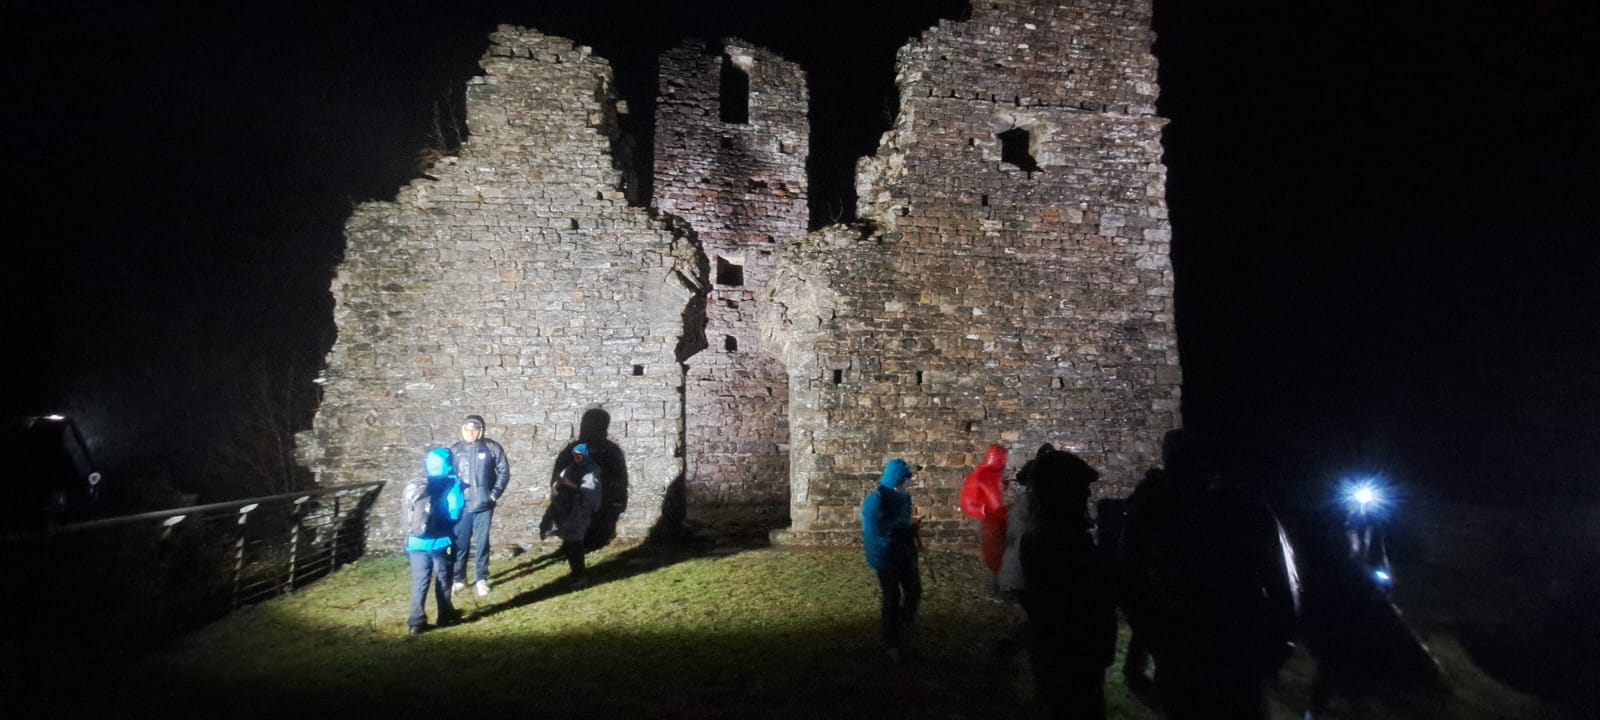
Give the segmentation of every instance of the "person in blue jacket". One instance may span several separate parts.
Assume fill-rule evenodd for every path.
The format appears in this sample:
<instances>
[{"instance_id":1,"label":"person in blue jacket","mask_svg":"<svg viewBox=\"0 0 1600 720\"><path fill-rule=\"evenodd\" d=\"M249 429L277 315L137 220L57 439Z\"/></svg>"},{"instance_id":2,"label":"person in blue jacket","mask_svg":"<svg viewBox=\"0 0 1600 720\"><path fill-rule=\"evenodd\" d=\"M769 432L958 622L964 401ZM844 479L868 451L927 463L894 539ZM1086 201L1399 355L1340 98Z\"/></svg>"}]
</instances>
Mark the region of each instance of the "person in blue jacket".
<instances>
[{"instance_id":1,"label":"person in blue jacket","mask_svg":"<svg viewBox=\"0 0 1600 720\"><path fill-rule=\"evenodd\" d=\"M456 476L450 448L437 448L424 455L424 476L408 482L402 492L402 527L406 535L406 547L411 573L411 610L408 620L409 635L420 635L427 627L425 608L430 586L436 599L438 626L454 624L460 618L452 603L452 584L453 564L450 552L456 523L461 517L466 503L460 481Z\"/></svg>"},{"instance_id":2,"label":"person in blue jacket","mask_svg":"<svg viewBox=\"0 0 1600 720\"><path fill-rule=\"evenodd\" d=\"M867 564L876 572L881 591L881 632L890 660L897 662L901 659L902 629L914 622L920 601L921 592L916 537L922 518L913 514L912 498L904 485L915 473L905 460L897 458L887 462L878 487L865 498L861 508L863 535Z\"/></svg>"}]
</instances>

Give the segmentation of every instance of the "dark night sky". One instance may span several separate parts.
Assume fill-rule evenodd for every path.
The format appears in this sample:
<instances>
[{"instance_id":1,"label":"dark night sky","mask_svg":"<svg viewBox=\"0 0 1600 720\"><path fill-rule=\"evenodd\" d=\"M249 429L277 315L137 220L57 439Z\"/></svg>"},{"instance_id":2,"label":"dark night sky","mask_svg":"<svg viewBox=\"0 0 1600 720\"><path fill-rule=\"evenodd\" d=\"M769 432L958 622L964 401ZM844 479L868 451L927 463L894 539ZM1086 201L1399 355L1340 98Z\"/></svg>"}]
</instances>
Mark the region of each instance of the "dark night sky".
<instances>
[{"instance_id":1,"label":"dark night sky","mask_svg":"<svg viewBox=\"0 0 1600 720\"><path fill-rule=\"evenodd\" d=\"M1156 1L1176 267L1187 420L1228 437L1240 469L1265 477L1310 478L1364 466L1457 494L1511 499L1510 486L1593 498L1600 475L1600 241L1597 109L1596 10L1585 0L1462 3L1441 13L1393 2L1200 3ZM495 22L525 24L580 40L614 62L620 86L635 106L648 105L650 57L685 36L739 35L801 61L812 75L816 213L848 205L846 172L885 127L894 47L961 3L821 1L742 3L592 1L431 3L366 1L343 4L303 2L244 8L157 3L118 9L68 2L8 10L13 158L12 269L5 284L9 346L26 369L8 382L6 414L63 409L80 417L99 451L137 473L159 464L181 485L206 472L195 437L226 437L259 378L304 393L333 335L328 283L341 251L340 227L354 202L392 196L427 140L431 103L466 80Z\"/></svg>"}]
</instances>

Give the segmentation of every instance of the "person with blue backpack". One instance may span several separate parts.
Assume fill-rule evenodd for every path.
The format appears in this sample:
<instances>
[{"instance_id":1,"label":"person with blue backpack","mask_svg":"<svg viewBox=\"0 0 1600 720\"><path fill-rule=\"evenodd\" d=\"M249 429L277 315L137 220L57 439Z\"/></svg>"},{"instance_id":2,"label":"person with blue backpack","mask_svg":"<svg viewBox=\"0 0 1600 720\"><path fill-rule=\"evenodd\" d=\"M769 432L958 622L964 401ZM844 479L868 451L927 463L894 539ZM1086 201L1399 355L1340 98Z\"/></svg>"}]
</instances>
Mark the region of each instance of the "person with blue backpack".
<instances>
[{"instance_id":1,"label":"person with blue backpack","mask_svg":"<svg viewBox=\"0 0 1600 720\"><path fill-rule=\"evenodd\" d=\"M416 636L427 630L426 603L430 587L436 599L438 627L458 622L459 616L452 603L453 562L450 554L454 529L466 503L460 482L456 475L450 449L441 447L429 451L424 457L424 476L412 479L403 487L401 520L411 572L411 610L408 619L409 635Z\"/></svg>"},{"instance_id":2,"label":"person with blue backpack","mask_svg":"<svg viewBox=\"0 0 1600 720\"><path fill-rule=\"evenodd\" d=\"M877 488L865 498L861 510L864 543L867 563L876 573L881 589L881 634L891 661L900 662L903 630L914 622L920 602L921 590L918 562L917 534L922 518L914 514L911 495L903 486L915 473L905 460L897 458L887 463Z\"/></svg>"}]
</instances>

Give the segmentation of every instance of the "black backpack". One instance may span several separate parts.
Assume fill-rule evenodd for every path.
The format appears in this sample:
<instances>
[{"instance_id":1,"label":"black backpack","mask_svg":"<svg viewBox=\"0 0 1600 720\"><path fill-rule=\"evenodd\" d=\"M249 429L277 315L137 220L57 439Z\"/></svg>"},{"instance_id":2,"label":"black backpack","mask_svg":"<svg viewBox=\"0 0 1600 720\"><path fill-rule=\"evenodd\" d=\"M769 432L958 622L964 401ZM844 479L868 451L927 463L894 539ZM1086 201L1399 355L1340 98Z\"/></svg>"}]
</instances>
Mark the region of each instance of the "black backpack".
<instances>
[{"instance_id":1,"label":"black backpack","mask_svg":"<svg viewBox=\"0 0 1600 720\"><path fill-rule=\"evenodd\" d=\"M404 536L411 537L423 536L427 533L432 510L432 499L428 491L428 481L424 478L416 478L407 482L402 491L401 527Z\"/></svg>"}]
</instances>

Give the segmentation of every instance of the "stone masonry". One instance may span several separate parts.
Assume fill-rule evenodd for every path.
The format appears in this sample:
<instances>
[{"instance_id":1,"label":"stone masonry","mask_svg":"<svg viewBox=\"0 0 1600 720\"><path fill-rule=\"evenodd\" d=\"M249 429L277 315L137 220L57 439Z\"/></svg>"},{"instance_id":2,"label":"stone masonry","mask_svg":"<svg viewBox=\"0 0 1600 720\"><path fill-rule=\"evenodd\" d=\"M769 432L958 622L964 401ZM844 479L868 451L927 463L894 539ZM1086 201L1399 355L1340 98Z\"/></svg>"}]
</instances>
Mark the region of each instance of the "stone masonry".
<instances>
[{"instance_id":1,"label":"stone masonry","mask_svg":"<svg viewBox=\"0 0 1600 720\"><path fill-rule=\"evenodd\" d=\"M772 279L762 332L790 373L791 540L822 543L858 541L858 507L888 459L899 456L922 468L912 488L932 536L967 537L956 499L961 482L992 441L1012 449L1012 472L1044 441L1078 453L1102 472L1099 494L1124 495L1146 467L1158 462L1159 438L1178 422L1180 375L1175 333L1165 185L1149 0L1073 0L1058 3L990 0L974 4L970 21L941 23L901 49L897 62L900 113L875 154L858 167L857 187L863 224L825 228L784 249Z\"/></svg>"},{"instance_id":2,"label":"stone masonry","mask_svg":"<svg viewBox=\"0 0 1600 720\"><path fill-rule=\"evenodd\" d=\"M922 468L913 487L932 539L971 540L956 502L961 481L993 441L1012 449L1013 471L1044 441L1080 453L1103 473L1099 494L1122 495L1157 458L1160 436L1178 422L1180 376L1173 302L1150 0L986 0L964 21L944 21L901 49L897 62L899 112L876 152L857 167L859 222L806 233L806 78L796 65L738 40L684 46L661 55L651 210L627 206L613 148L620 139L609 64L568 41L503 26L468 89L469 142L390 202L363 204L347 224L347 252L333 285L339 337L328 359L324 399L311 430L300 436L301 459L327 484L414 476L426 447L453 442L462 415L479 412L510 454L515 484L496 517L498 543L525 543L544 504L554 457L577 436L580 416L596 407L610 414L609 436L625 454L630 484L618 534L640 538L684 497L691 508L787 506L791 541L821 543L859 541L858 507L888 459L899 456ZM377 507L376 539L393 538L396 482Z\"/></svg>"},{"instance_id":3,"label":"stone masonry","mask_svg":"<svg viewBox=\"0 0 1600 720\"><path fill-rule=\"evenodd\" d=\"M478 412L508 452L513 484L496 511L496 544L527 543L546 502L553 463L576 435L582 414L596 407L610 414L609 434L625 454L629 488L618 534L642 537L658 519L670 485L682 477L681 351L686 311L703 292L707 262L685 229L626 203L612 153L617 126L610 65L569 41L504 26L491 36L491 46L466 94L470 138L459 155L431 169L434 178L414 181L393 201L360 205L346 226L347 249L333 286L339 335L326 363L324 397L311 429L299 438L301 459L326 484L388 479L374 516L373 537L399 547L395 522L400 481L416 475L426 448L456 441L462 416Z\"/></svg>"},{"instance_id":4,"label":"stone masonry","mask_svg":"<svg viewBox=\"0 0 1600 720\"><path fill-rule=\"evenodd\" d=\"M654 141L654 205L687 221L695 230L711 266L712 282L705 306L706 349L688 358L685 402L688 512L691 518L716 506L748 516L785 513L789 505L788 374L760 343L758 321L776 249L805 235L807 228L807 150L809 138L805 76L797 65L741 41L729 39L713 49L694 41L661 55Z\"/></svg>"}]
</instances>

